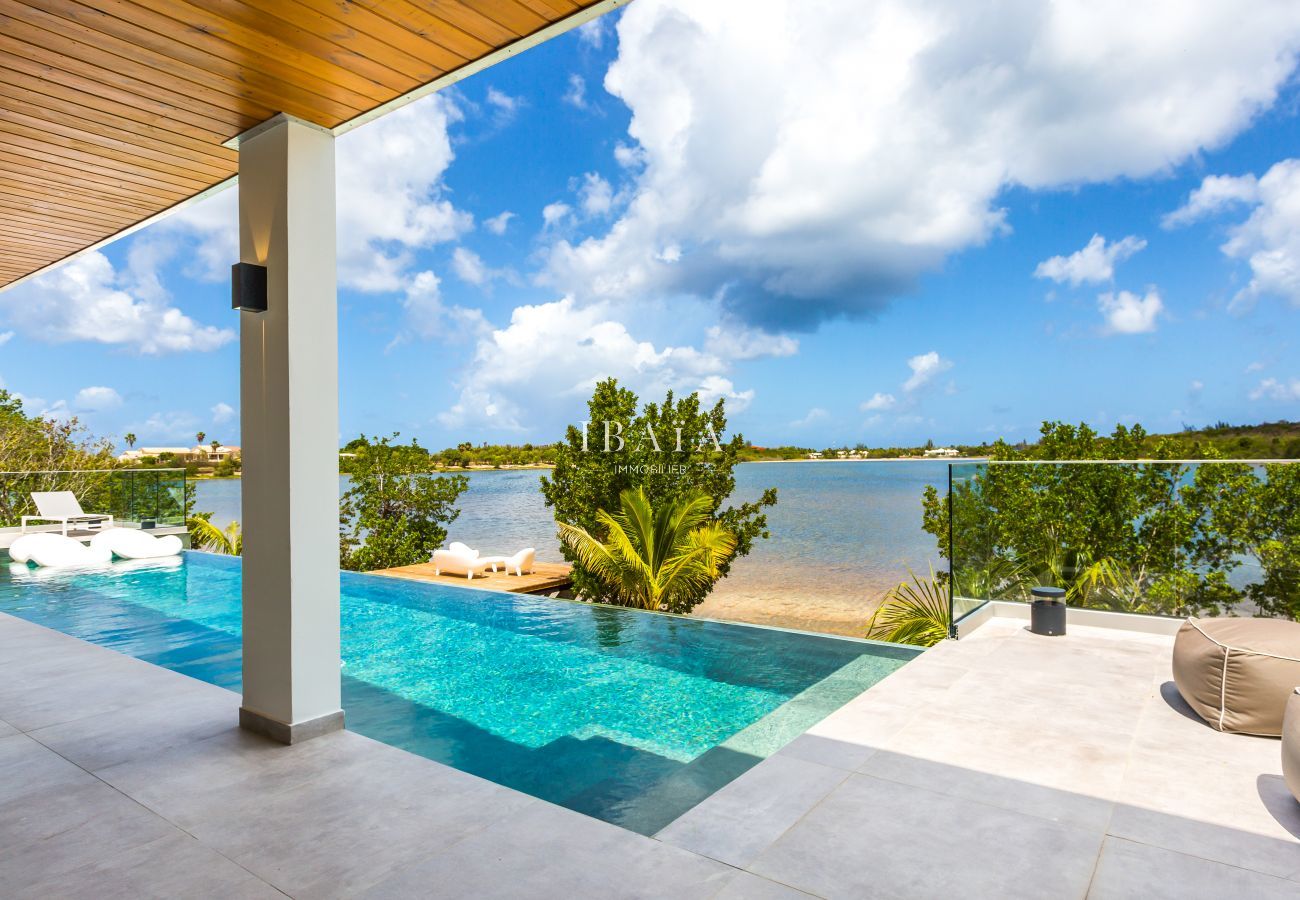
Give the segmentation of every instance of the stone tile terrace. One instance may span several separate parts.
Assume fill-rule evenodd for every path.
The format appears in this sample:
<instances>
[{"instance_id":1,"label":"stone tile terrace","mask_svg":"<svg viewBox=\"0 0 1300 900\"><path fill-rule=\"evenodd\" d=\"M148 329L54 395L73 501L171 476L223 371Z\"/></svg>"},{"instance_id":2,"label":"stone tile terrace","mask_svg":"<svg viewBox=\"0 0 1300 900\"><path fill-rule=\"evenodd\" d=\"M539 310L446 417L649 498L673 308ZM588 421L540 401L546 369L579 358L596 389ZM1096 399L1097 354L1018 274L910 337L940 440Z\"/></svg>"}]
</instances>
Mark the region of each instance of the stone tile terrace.
<instances>
[{"instance_id":1,"label":"stone tile terrace","mask_svg":"<svg viewBox=\"0 0 1300 900\"><path fill-rule=\"evenodd\" d=\"M1281 783L1278 741L1218 734L1193 718L1172 689L1168 667L1171 638L1075 626L1066 638L1038 638L1012 620L994 620L960 642L946 642L891 676L653 837L642 837L345 731L286 748L235 729L236 695L20 620L0 614L0 896L23 896L724 897L1300 897L1300 808Z\"/></svg>"}]
</instances>

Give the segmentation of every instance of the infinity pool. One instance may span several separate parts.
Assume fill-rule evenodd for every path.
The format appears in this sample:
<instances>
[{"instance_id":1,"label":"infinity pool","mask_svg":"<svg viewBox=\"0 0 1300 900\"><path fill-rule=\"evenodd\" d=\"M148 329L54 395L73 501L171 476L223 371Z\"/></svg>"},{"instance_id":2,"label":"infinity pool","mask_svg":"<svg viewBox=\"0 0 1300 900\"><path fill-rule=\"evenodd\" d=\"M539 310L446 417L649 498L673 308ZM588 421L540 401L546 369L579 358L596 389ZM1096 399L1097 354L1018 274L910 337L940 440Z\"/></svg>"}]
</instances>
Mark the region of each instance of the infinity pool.
<instances>
[{"instance_id":1,"label":"infinity pool","mask_svg":"<svg viewBox=\"0 0 1300 900\"><path fill-rule=\"evenodd\" d=\"M642 833L653 833L915 655L909 648L689 619L581 603L343 573L341 608L344 706L349 729L493 781ZM62 573L14 566L0 573L0 610L237 692L240 687L240 563L233 558L188 551L182 559L156 563L119 563L92 570Z\"/></svg>"}]
</instances>

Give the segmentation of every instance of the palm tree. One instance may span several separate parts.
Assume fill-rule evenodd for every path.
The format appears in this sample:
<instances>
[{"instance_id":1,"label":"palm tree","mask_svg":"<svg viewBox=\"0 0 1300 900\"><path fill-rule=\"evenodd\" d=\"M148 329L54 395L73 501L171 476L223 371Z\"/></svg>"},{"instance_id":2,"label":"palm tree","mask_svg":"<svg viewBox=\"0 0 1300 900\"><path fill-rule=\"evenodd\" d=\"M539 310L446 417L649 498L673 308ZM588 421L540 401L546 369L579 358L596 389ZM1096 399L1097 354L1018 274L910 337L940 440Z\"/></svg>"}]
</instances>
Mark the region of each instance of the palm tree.
<instances>
[{"instance_id":1,"label":"palm tree","mask_svg":"<svg viewBox=\"0 0 1300 900\"><path fill-rule=\"evenodd\" d=\"M224 530L220 529L213 525L206 514L191 516L186 522L191 534L192 545L197 549L233 556L242 556L242 528L238 521L231 521Z\"/></svg>"},{"instance_id":2,"label":"palm tree","mask_svg":"<svg viewBox=\"0 0 1300 900\"><path fill-rule=\"evenodd\" d=\"M216 453L220 446L220 442L214 439L210 444L211 449L213 453Z\"/></svg>"},{"instance_id":3,"label":"palm tree","mask_svg":"<svg viewBox=\"0 0 1300 900\"><path fill-rule=\"evenodd\" d=\"M921 578L909 570L912 583L903 582L890 589L868 623L866 637L891 642L927 646L935 645L949 636L950 614L948 591L935 577L932 569L929 579Z\"/></svg>"},{"instance_id":4,"label":"palm tree","mask_svg":"<svg viewBox=\"0 0 1300 900\"><path fill-rule=\"evenodd\" d=\"M133 449L134 446L137 440L137 436L133 433L127 433L123 438L129 449Z\"/></svg>"},{"instance_id":5,"label":"palm tree","mask_svg":"<svg viewBox=\"0 0 1300 900\"><path fill-rule=\"evenodd\" d=\"M202 445L204 442L206 437L206 433L202 431L198 431L196 435L198 445Z\"/></svg>"},{"instance_id":6,"label":"palm tree","mask_svg":"<svg viewBox=\"0 0 1300 900\"><path fill-rule=\"evenodd\" d=\"M606 585L617 603L645 609L687 613L682 600L698 593L720 577L720 567L735 551L736 537L711 518L709 499L697 494L675 502L664 502L655 510L641 488L620 493L620 510L612 514L600 509L596 519L606 534L603 540L576 526L558 522L561 540L572 550L581 564Z\"/></svg>"}]
</instances>

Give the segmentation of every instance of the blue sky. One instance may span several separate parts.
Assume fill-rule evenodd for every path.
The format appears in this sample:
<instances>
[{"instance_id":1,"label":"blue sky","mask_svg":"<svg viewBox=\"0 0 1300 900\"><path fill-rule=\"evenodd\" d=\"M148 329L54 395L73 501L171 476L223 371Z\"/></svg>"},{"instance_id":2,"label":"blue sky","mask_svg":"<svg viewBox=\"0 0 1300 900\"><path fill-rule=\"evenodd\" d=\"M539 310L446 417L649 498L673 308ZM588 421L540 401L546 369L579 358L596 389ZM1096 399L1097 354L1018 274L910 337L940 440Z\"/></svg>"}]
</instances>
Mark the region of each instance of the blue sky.
<instances>
[{"instance_id":1,"label":"blue sky","mask_svg":"<svg viewBox=\"0 0 1300 900\"><path fill-rule=\"evenodd\" d=\"M1300 14L1291 3L1265 4L1247 25L1227 2L1174 4L1180 26L1156 40L1147 21L1098 4L1082 28L1062 5L1008 3L1019 30L971 20L962 3L825 2L820 27L797 21L790 1L764 0L780 16L737 18L733 3L635 0L624 13L550 42L340 139L341 436L398 431L434 448L476 441L547 442L580 417L591 382L611 373L650 395L670 387L728 398L733 424L757 444L882 445L1030 437L1044 418L1176 429L1182 425L1300 418L1300 163L1289 162L1300 137ZM238 442L238 350L226 276L235 255L234 192L227 192L0 297L0 382L38 413L79 416L97 433L159 445L191 440L196 431Z\"/></svg>"}]
</instances>

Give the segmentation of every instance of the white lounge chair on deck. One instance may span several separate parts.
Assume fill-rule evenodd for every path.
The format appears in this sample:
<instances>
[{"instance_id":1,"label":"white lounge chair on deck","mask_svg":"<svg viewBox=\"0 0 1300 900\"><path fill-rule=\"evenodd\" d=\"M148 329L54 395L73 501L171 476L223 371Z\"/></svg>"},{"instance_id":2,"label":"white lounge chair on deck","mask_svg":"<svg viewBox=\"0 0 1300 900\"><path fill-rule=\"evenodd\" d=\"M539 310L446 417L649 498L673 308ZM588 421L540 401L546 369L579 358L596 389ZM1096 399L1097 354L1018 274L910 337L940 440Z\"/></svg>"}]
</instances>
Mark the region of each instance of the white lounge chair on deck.
<instances>
[{"instance_id":1,"label":"white lounge chair on deck","mask_svg":"<svg viewBox=\"0 0 1300 900\"><path fill-rule=\"evenodd\" d=\"M44 521L61 523L62 535L66 536L70 524L85 524L88 528L113 527L113 515L87 514L83 511L75 494L69 490L56 492L31 492L31 497L40 515L22 516L20 521L22 534L27 534L27 526L30 521Z\"/></svg>"},{"instance_id":2,"label":"white lounge chair on deck","mask_svg":"<svg viewBox=\"0 0 1300 900\"><path fill-rule=\"evenodd\" d=\"M526 548L509 557L487 557L486 559L494 573L501 567L508 573L513 571L515 575L531 574L534 570L535 558L535 548Z\"/></svg>"},{"instance_id":3,"label":"white lounge chair on deck","mask_svg":"<svg viewBox=\"0 0 1300 900\"><path fill-rule=\"evenodd\" d=\"M484 575L491 562L479 557L479 552L460 542L452 542L447 549L434 550L431 560L435 568L435 574L464 575L470 580L475 574Z\"/></svg>"}]
</instances>

